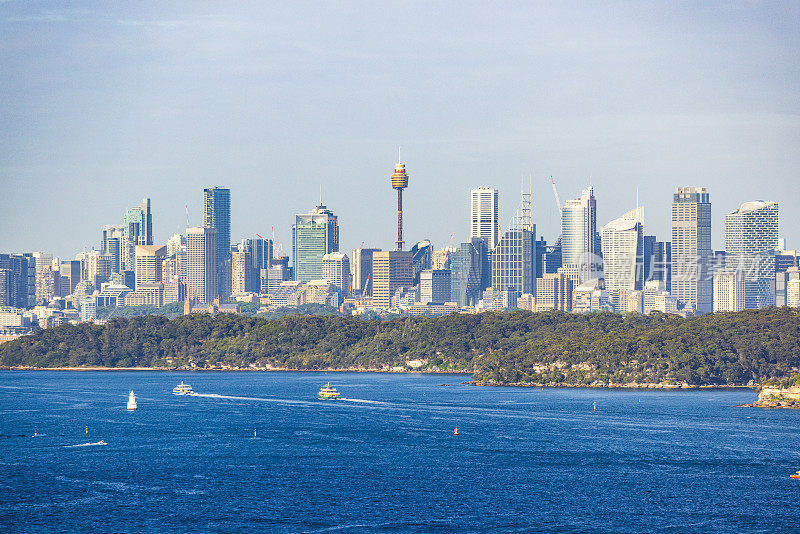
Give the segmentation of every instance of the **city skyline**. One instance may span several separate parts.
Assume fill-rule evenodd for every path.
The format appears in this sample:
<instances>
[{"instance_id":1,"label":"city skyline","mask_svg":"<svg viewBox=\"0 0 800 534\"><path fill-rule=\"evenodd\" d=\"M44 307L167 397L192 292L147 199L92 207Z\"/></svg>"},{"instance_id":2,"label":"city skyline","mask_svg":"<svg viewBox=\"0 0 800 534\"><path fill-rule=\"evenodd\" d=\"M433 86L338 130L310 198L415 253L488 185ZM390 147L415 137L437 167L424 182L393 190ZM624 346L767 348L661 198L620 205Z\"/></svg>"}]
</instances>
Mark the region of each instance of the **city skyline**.
<instances>
[{"instance_id":1,"label":"city skyline","mask_svg":"<svg viewBox=\"0 0 800 534\"><path fill-rule=\"evenodd\" d=\"M9 192L0 199L0 250L48 250L61 257L96 245L97 226L121 223L118 214L146 195L152 199L156 242L185 228L185 205L189 206L190 225L202 224L201 188L220 183L233 190L231 235L275 233L285 252L290 247L292 214L314 203L321 183L325 202L342 215L342 251L355 249L362 242L387 249L395 238L394 192L386 187L387 169L401 144L411 182L404 194L404 233L407 246L424 238L443 245L454 231L457 244L469 238L468 213L453 219L441 199L460 207L473 187L484 185L500 190L500 228L513 216L520 179L533 175L533 210L539 235L557 236L559 220L548 179L553 174L562 198L575 198L592 177L598 201L598 226L633 207L637 184L651 234L669 234L669 207L662 202L679 186L704 186L713 194L713 248L722 250L725 215L745 201L779 199L787 206L800 198L798 62L797 6L733 4L676 6L671 3L580 6L514 5L501 10L479 5L369 7L235 6L221 13L213 6L182 4L103 7L90 2L69 5L8 2L0 4L0 29L7 38L3 43L0 118L5 143L0 144L0 180ZM790 247L800 244L800 231L785 208L779 222ZM404 40L385 39L385 27L404 27ZM92 216L73 217L76 206Z\"/></svg>"}]
</instances>

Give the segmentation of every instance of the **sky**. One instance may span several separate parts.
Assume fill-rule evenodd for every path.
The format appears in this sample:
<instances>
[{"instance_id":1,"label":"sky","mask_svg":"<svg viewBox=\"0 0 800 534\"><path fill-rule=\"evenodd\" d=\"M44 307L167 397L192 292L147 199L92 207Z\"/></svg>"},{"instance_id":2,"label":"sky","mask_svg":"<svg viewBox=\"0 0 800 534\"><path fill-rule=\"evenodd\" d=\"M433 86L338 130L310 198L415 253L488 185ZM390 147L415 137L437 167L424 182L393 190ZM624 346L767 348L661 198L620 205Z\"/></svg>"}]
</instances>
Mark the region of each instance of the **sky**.
<instances>
[{"instance_id":1,"label":"sky","mask_svg":"<svg viewBox=\"0 0 800 534\"><path fill-rule=\"evenodd\" d=\"M290 252L293 219L322 201L339 216L341 251L362 245L390 249L395 241L395 194L388 184L400 145L410 179L403 196L406 245L429 238L437 248L469 238L469 189L485 185L500 190L501 227L507 226L519 203L520 190L532 187L536 232L553 244L560 234L559 217L549 178L553 176L562 202L577 197L591 179L597 200L598 228L634 207L637 196L645 207L645 232L669 240L671 195L678 186L707 186L712 200L714 248L724 249L724 215L748 200L780 201L780 231L792 249L800 246L800 5L794 2L162 2L0 1L0 252L46 251L67 260L82 249L98 248L103 225L121 223L125 210L146 197L151 197L156 244L185 229L187 205L191 225L202 224L202 190L215 185L231 188L232 240L275 232L277 242Z\"/></svg>"}]
</instances>

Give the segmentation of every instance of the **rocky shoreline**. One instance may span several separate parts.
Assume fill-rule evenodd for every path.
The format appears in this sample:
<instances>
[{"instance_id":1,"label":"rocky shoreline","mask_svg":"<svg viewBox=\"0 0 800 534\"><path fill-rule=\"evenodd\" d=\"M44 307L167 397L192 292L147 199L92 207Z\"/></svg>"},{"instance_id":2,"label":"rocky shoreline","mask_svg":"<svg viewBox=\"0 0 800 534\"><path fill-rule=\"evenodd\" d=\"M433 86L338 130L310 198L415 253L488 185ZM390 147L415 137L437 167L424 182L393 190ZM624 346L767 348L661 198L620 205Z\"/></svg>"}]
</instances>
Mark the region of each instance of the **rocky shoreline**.
<instances>
[{"instance_id":1,"label":"rocky shoreline","mask_svg":"<svg viewBox=\"0 0 800 534\"><path fill-rule=\"evenodd\" d=\"M756 402L739 405L737 407L774 408L791 409L800 409L800 386L795 386L787 388L782 388L769 386L765 386L759 392L759 396Z\"/></svg>"},{"instance_id":2,"label":"rocky shoreline","mask_svg":"<svg viewBox=\"0 0 800 534\"><path fill-rule=\"evenodd\" d=\"M516 383L509 383L486 381L477 381L476 380L463 382L463 384L476 386L489 387L503 387L552 388L586 388L609 389L627 389L682 390L726 389L756 389L755 385L694 385L686 383L675 384L655 383L603 383L581 384L555 383L530 383L526 382Z\"/></svg>"}]
</instances>

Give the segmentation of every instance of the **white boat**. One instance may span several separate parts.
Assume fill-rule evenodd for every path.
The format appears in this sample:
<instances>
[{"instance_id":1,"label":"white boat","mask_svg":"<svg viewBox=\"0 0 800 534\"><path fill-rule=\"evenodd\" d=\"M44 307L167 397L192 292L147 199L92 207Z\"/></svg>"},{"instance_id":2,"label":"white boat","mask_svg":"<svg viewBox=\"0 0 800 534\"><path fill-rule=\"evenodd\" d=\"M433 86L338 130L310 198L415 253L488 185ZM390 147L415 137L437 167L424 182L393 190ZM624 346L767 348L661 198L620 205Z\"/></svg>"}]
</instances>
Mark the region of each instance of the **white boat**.
<instances>
[{"instance_id":1,"label":"white boat","mask_svg":"<svg viewBox=\"0 0 800 534\"><path fill-rule=\"evenodd\" d=\"M182 382L173 389L173 394L178 395L191 395L194 393L191 386Z\"/></svg>"},{"instance_id":2,"label":"white boat","mask_svg":"<svg viewBox=\"0 0 800 534\"><path fill-rule=\"evenodd\" d=\"M129 396L127 404L127 410L132 411L137 410L137 404L135 396L133 391L131 389Z\"/></svg>"}]
</instances>

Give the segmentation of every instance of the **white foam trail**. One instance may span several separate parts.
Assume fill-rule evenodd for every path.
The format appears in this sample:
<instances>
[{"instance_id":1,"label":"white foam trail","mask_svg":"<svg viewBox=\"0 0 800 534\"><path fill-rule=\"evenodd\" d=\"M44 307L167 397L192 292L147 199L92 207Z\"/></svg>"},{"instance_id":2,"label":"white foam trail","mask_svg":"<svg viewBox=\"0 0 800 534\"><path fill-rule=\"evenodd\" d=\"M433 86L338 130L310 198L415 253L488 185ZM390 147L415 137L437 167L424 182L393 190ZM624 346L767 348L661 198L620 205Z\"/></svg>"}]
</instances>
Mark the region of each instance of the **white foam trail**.
<instances>
[{"instance_id":1,"label":"white foam trail","mask_svg":"<svg viewBox=\"0 0 800 534\"><path fill-rule=\"evenodd\" d=\"M64 447L66 448L84 447L93 446L104 446L108 444L102 440L97 442L92 442L74 445L68 445Z\"/></svg>"},{"instance_id":2,"label":"white foam trail","mask_svg":"<svg viewBox=\"0 0 800 534\"><path fill-rule=\"evenodd\" d=\"M233 396L214 394L204 394L195 392L191 396L198 397L233 400L253 401L262 402L273 402L286 404L307 405L313 404L312 402L273 398L248 397L240 396Z\"/></svg>"},{"instance_id":3,"label":"white foam trail","mask_svg":"<svg viewBox=\"0 0 800 534\"><path fill-rule=\"evenodd\" d=\"M394 403L379 401L363 399L345 398L343 397L339 400L351 402L371 404L391 406L389 405L394 405Z\"/></svg>"}]
</instances>

